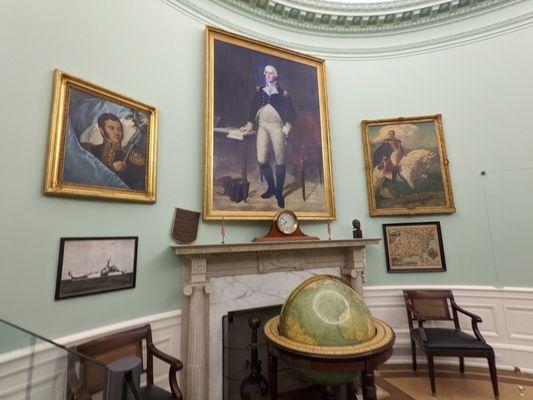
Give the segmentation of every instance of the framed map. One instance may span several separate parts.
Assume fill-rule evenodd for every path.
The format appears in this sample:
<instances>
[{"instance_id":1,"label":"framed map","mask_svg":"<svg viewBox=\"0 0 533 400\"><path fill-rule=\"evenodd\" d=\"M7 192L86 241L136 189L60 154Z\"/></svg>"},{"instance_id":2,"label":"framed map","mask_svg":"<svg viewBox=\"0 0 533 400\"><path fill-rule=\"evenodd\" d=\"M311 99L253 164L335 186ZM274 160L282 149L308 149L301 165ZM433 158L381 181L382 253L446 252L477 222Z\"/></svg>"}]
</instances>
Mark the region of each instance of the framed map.
<instances>
[{"instance_id":1,"label":"framed map","mask_svg":"<svg viewBox=\"0 0 533 400\"><path fill-rule=\"evenodd\" d=\"M407 223L391 224L383 224L383 229L387 266L388 272L441 272L446 271L446 266L440 225L439 221L434 222Z\"/></svg>"}]
</instances>

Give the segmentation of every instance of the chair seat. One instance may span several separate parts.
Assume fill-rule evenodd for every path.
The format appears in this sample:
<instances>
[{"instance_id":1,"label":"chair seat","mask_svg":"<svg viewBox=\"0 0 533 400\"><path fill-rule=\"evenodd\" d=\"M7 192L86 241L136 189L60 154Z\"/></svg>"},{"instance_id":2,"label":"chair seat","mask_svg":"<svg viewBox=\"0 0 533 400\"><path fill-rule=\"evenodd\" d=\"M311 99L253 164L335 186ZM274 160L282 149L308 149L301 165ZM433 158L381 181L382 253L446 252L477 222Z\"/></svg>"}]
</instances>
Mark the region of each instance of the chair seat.
<instances>
[{"instance_id":1,"label":"chair seat","mask_svg":"<svg viewBox=\"0 0 533 400\"><path fill-rule=\"evenodd\" d=\"M159 387L152 385L153 386L148 386L141 388L141 398L144 400L172 400L173 398L171 393Z\"/></svg>"},{"instance_id":2,"label":"chair seat","mask_svg":"<svg viewBox=\"0 0 533 400\"><path fill-rule=\"evenodd\" d=\"M475 337L461 331L458 331L454 329L438 328L424 328L427 339L427 341L423 342L420 337L418 329L414 329L412 332L413 339L428 349L457 349L480 350L488 350L492 349L491 346Z\"/></svg>"}]
</instances>

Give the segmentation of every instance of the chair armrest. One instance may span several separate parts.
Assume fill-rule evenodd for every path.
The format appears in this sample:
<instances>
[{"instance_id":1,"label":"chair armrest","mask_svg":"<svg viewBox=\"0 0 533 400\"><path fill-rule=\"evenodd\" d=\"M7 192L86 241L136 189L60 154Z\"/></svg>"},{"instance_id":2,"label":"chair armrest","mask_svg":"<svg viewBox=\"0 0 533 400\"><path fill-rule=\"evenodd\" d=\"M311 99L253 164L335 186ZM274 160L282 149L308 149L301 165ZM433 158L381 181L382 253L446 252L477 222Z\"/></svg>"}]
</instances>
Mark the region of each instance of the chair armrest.
<instances>
[{"instance_id":1,"label":"chair armrest","mask_svg":"<svg viewBox=\"0 0 533 400\"><path fill-rule=\"evenodd\" d=\"M471 318L472 329L477 339L486 342L479 330L478 323L482 323L482 318L479 316L473 313L466 310L458 305L457 304L454 299L451 299L451 303L453 308L457 311Z\"/></svg>"},{"instance_id":2,"label":"chair armrest","mask_svg":"<svg viewBox=\"0 0 533 400\"><path fill-rule=\"evenodd\" d=\"M169 355L156 348L152 342L147 345L150 353L155 357L169 364L170 365L169 374L169 381L170 387L172 394L173 399L183 400L183 396L178 384L176 376L176 373L183 368L182 362L176 358Z\"/></svg>"},{"instance_id":3,"label":"chair armrest","mask_svg":"<svg viewBox=\"0 0 533 400\"><path fill-rule=\"evenodd\" d=\"M458 305L457 304L453 299L451 302L453 309L454 307L457 311L462 313L463 314L468 316L474 320L478 323L480 323L482 322L482 318L479 316L473 313L466 310Z\"/></svg>"},{"instance_id":4,"label":"chair armrest","mask_svg":"<svg viewBox=\"0 0 533 400\"><path fill-rule=\"evenodd\" d=\"M182 362L178 359L167 354L156 348L155 345L151 344L149 345L148 345L150 352L157 358L171 365L177 371L182 370L183 366Z\"/></svg>"}]
</instances>

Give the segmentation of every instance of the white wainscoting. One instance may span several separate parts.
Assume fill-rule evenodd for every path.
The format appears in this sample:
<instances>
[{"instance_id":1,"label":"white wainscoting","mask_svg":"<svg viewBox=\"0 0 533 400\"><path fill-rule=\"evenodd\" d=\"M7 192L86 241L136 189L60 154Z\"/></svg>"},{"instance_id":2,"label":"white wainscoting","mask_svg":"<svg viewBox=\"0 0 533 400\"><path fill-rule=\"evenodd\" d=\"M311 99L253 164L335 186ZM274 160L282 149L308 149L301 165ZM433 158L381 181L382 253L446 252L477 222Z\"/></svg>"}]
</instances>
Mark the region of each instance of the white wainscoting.
<instances>
[{"instance_id":1,"label":"white wainscoting","mask_svg":"<svg viewBox=\"0 0 533 400\"><path fill-rule=\"evenodd\" d=\"M375 286L365 287L365 299L375 317L382 319L392 326L397 336L394 353L389 362L394 363L411 363L409 333L402 289L452 289L458 304L482 317L483 322L479 325L481 332L487 341L495 349L497 366L502 369L512 369L517 366L524 372L533 372L533 288L506 288L498 289L493 287L477 286ZM466 364L476 366L487 366L486 360L470 358L465 360ZM468 317L460 316L461 327L471 333L471 321ZM458 364L458 360L451 358L437 358L436 363ZM422 352L417 352L418 359L421 363L425 363L425 358Z\"/></svg>"},{"instance_id":2,"label":"white wainscoting","mask_svg":"<svg viewBox=\"0 0 533 400\"><path fill-rule=\"evenodd\" d=\"M374 316L383 320L392 326L397 336L394 354L389 363L411 363L407 320L402 293L402 289L443 288L452 288L458 304L481 316L484 320L480 327L482 334L494 348L496 353L498 368L507 369L518 367L525 372L533 372L533 288L507 288L499 289L492 287L464 286L366 286L365 290L365 299ZM65 352L57 350L48 345L40 344L35 346L0 355L0 400L54 399L63 400L65 383ZM155 344L164 351L179 358L181 311L177 310L170 312L148 316L107 326L57 339L60 344L70 346L107 334L147 323L151 324ZM164 363L155 361L155 379L157 384L163 387L168 387L168 370ZM467 365L486 366L484 359L466 359ZM457 360L443 357L436 362L458 364ZM462 328L470 328L470 319L461 319ZM420 362L425 363L424 355L418 352Z\"/></svg>"},{"instance_id":3,"label":"white wainscoting","mask_svg":"<svg viewBox=\"0 0 533 400\"><path fill-rule=\"evenodd\" d=\"M66 351L44 343L38 340L35 345L0 355L0 400L65 400L66 356ZM154 344L164 352L177 357L180 353L180 334L181 310L168 312L139 318L78 333L57 339L57 343L69 347L105 335L148 323L151 324ZM168 366L156 359L154 363L154 380L157 385L168 388Z\"/></svg>"}]
</instances>

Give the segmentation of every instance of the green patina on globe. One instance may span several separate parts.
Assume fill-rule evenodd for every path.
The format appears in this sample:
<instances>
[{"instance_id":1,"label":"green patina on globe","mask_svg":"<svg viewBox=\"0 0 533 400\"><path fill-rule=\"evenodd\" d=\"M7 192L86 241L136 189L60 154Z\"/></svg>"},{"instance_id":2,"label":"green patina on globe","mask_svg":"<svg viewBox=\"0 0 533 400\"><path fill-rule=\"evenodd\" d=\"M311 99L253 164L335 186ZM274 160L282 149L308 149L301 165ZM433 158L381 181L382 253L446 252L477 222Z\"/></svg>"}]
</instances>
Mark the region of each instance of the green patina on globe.
<instances>
[{"instance_id":1,"label":"green patina on globe","mask_svg":"<svg viewBox=\"0 0 533 400\"><path fill-rule=\"evenodd\" d=\"M331 347L331 354L335 354L335 346L351 346L363 343L374 337L376 333L376 327L372 316L366 304L357 292L337 277L328 275L318 275L307 280L298 286L291 294L283 306L279 320L279 335L303 345L320 346L327 353L327 349ZM292 369L305 380L327 385L343 383L357 379L357 374L350 372L328 372L315 370L309 362L298 362L291 365Z\"/></svg>"},{"instance_id":2,"label":"green patina on globe","mask_svg":"<svg viewBox=\"0 0 533 400\"><path fill-rule=\"evenodd\" d=\"M299 343L317 346L349 346L364 342L372 338L375 334L375 327L373 318L367 306L359 294L337 277L328 275L320 275L309 279L298 286L291 294L282 309L280 318L279 329L281 335Z\"/></svg>"}]
</instances>

